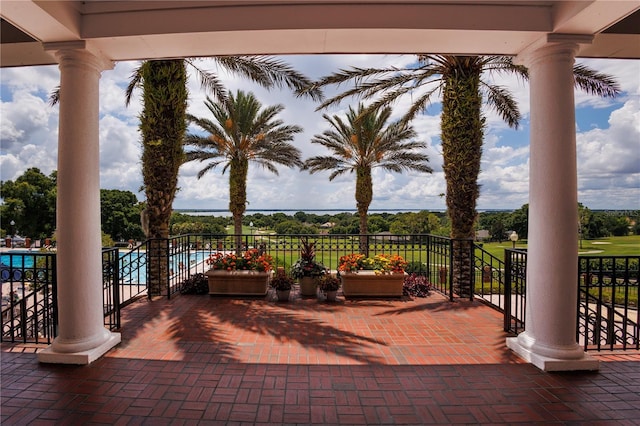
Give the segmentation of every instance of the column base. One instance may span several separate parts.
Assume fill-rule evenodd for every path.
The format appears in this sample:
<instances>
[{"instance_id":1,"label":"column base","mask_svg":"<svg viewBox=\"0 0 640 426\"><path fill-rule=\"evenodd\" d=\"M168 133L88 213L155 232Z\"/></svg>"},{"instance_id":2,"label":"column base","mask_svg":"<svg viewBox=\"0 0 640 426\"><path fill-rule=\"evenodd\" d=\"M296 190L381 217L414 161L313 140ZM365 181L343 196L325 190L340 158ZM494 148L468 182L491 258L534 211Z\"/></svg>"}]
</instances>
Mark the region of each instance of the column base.
<instances>
[{"instance_id":1,"label":"column base","mask_svg":"<svg viewBox=\"0 0 640 426\"><path fill-rule=\"evenodd\" d=\"M83 365L87 365L98 359L108 351L117 345L121 342L121 337L120 333L109 332L109 335L106 341L94 348L83 351L67 353L59 352L54 352L52 345L37 354L38 361L42 363L68 364Z\"/></svg>"},{"instance_id":2,"label":"column base","mask_svg":"<svg viewBox=\"0 0 640 426\"><path fill-rule=\"evenodd\" d=\"M545 372L574 371L594 371L599 369L599 360L598 360L583 352L580 357L576 358L562 359L539 354L533 351L532 347L523 345L521 341L516 337L506 339L506 345L523 359L529 362Z\"/></svg>"}]
</instances>

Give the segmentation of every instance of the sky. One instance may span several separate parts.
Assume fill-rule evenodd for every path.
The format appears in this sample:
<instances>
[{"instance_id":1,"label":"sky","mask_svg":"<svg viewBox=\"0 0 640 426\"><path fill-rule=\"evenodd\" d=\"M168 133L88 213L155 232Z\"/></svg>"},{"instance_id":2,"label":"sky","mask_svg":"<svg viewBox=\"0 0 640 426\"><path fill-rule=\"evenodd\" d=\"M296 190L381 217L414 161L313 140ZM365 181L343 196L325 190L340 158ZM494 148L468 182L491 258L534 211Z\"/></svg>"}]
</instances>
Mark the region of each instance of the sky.
<instances>
[{"instance_id":1,"label":"sky","mask_svg":"<svg viewBox=\"0 0 640 426\"><path fill-rule=\"evenodd\" d=\"M622 94L614 99L603 99L577 91L575 97L578 164L578 201L592 210L611 209L640 209L640 60L578 59L577 61L614 76L621 86ZM0 68L0 181L15 180L29 167L37 167L47 175L57 168L57 133L59 109L48 105L49 94L59 83L58 66ZM477 206L479 210L517 209L528 202L529 148L529 85L513 76L500 75L484 77L508 88L514 94L523 117L518 130L511 130L493 111L485 110L487 120L479 181L481 188ZM101 188L133 191L142 202L141 148L138 117L141 110L140 92L136 93L129 107L125 107L124 93L130 77L139 62L120 62L111 70L103 71L100 83L100 168ZM345 174L329 182L329 172L313 174L280 166L278 176L253 164L248 173L247 208L253 210L284 209L304 210L323 209L354 209L355 174ZM375 169L373 175L374 195L370 209L445 210L445 185L440 140L440 99L436 96L428 110L413 121L419 140L426 143L432 174L405 172L401 174ZM312 156L329 154L323 148L310 140L330 127L322 114L343 116L350 105L357 106L358 99L350 99L331 109L316 112L317 103L309 99L296 98L286 89L267 90L225 73L209 60L203 59L196 62L200 68L217 72L229 90L252 91L264 106L282 104L285 108L279 116L285 123L304 127L292 143L301 150L303 160ZM218 167L197 180L197 174L205 165L199 162L182 165L179 175L179 189L174 202L175 209L228 209L228 176ZM415 61L414 55L301 55L279 57L309 77L315 79L352 66L364 67L407 66ZM188 112L198 117L212 118L204 105L205 94L191 71ZM393 119L399 118L410 102L409 98L393 105ZM326 90L326 95L330 96L343 88Z\"/></svg>"}]
</instances>

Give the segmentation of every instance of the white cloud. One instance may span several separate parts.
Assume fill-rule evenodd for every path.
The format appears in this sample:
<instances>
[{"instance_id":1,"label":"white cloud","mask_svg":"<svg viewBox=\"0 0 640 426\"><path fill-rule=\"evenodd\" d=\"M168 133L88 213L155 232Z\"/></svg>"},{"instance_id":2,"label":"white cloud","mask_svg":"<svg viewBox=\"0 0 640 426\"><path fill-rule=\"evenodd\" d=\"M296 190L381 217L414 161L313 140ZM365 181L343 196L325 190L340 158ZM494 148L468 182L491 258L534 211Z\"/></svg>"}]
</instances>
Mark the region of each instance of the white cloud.
<instances>
[{"instance_id":1,"label":"white cloud","mask_svg":"<svg viewBox=\"0 0 640 426\"><path fill-rule=\"evenodd\" d=\"M576 92L577 115L581 116L581 107L588 106L591 114L599 114L601 122L609 125L577 132L577 140L580 201L591 208L637 208L639 182L640 100L640 61L584 60L591 67L617 76L625 93L618 99L605 101ZM38 167L47 174L56 168L58 109L47 104L50 91L58 85L59 72L56 66L2 69L0 73L2 88L0 127L1 150L0 154L1 180L14 179L30 167ZM523 115L522 130L511 132L495 113L488 111L480 182L481 194L477 204L480 209L517 208L528 201L528 138L529 86L513 76L495 76L495 81L513 91ZM101 74L100 97L101 187L131 190L141 199L140 142L138 119L141 109L139 89L128 108L124 103L124 92L137 62L124 62ZM280 167L278 177L253 165L249 171L248 194L249 208L303 209L324 208L355 208L354 191L355 176L348 174L329 182L327 173L311 174ZM440 142L440 118L433 107L428 114L417 117L413 124L421 141L426 143L433 174L393 174L379 170L375 172L373 208L445 209L444 198L439 196L445 189ZM358 100L348 100L326 111L315 111L316 103L308 99L297 99L286 90L267 90L217 70L209 59L198 61L200 68L218 72L226 85L232 90L241 89L254 92L263 105L284 104L286 108L280 116L286 123L301 125L305 131L297 135L293 143L302 150L303 158L326 153L323 148L309 141L328 128L322 113L343 115L349 105L355 105ZM180 167L179 191L173 207L226 209L228 205L228 175L222 175L219 167L197 180L196 175L205 164L191 163ZM300 55L282 57L283 61L313 78L351 67L407 66L416 58L411 55ZM210 113L203 104L205 95L191 70L189 113L208 118ZM398 117L411 100L406 98L394 106L394 117ZM325 95L330 96L343 88L334 88Z\"/></svg>"}]
</instances>

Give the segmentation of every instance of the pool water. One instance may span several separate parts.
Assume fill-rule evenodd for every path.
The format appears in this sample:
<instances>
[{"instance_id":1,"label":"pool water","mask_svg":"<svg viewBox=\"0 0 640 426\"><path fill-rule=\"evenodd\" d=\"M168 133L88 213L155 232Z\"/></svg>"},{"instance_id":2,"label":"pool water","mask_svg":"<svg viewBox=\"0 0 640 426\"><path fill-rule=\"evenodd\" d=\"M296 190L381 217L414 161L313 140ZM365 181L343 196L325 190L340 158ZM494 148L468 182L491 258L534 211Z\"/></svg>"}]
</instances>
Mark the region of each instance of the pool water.
<instances>
[{"instance_id":1,"label":"pool water","mask_svg":"<svg viewBox=\"0 0 640 426\"><path fill-rule=\"evenodd\" d=\"M147 265L146 253L129 253L127 252L120 255L120 270L122 278L124 284L142 284L146 283ZM184 267L192 266L201 262L208 258L209 252L191 252L189 256L188 265L184 265ZM177 273L182 269L180 264L185 262L186 256L180 255L171 257L169 269L173 273Z\"/></svg>"},{"instance_id":2,"label":"pool water","mask_svg":"<svg viewBox=\"0 0 640 426\"><path fill-rule=\"evenodd\" d=\"M0 257L0 262L5 265L11 268L24 268L26 269L33 268L35 262L35 258L37 254L32 252L22 252L12 251L11 255L7 254L2 254Z\"/></svg>"},{"instance_id":3,"label":"pool water","mask_svg":"<svg viewBox=\"0 0 640 426\"><path fill-rule=\"evenodd\" d=\"M146 283L147 265L146 253L132 253L124 252L120 254L120 270L125 284L142 284ZM35 262L37 253L12 251L11 254L1 254L0 259L2 266L2 280L5 281L9 279L12 270L33 269ZM208 257L208 253L204 252L191 252L188 262L191 266L201 262ZM173 256L170 268L175 274L180 271L180 262L185 263L186 256Z\"/></svg>"}]
</instances>

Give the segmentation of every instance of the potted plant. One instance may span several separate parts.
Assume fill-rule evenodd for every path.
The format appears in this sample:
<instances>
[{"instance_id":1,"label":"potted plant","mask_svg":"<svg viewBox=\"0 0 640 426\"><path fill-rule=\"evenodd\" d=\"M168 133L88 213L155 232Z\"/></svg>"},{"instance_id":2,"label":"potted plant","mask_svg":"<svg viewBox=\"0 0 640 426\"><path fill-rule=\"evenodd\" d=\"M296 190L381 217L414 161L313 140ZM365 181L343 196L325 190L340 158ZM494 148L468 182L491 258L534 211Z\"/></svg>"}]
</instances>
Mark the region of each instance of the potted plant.
<instances>
[{"instance_id":1,"label":"potted plant","mask_svg":"<svg viewBox=\"0 0 640 426\"><path fill-rule=\"evenodd\" d=\"M361 254L351 254L340 257L338 271L342 280L343 294L347 297L401 297L403 293L404 269L408 264L401 256L397 255L378 254L373 257L367 257Z\"/></svg>"},{"instance_id":2,"label":"potted plant","mask_svg":"<svg viewBox=\"0 0 640 426\"><path fill-rule=\"evenodd\" d=\"M266 295L269 279L271 275L273 260L270 255L264 254L257 249L250 249L241 254L217 252L210 255L206 262L212 268L204 274L208 277L209 294L216 295L235 295L262 296Z\"/></svg>"},{"instance_id":3,"label":"potted plant","mask_svg":"<svg viewBox=\"0 0 640 426\"><path fill-rule=\"evenodd\" d=\"M282 271L279 270L277 275L271 279L270 286L276 290L278 301L288 301L289 299L291 289L294 283L294 279L286 275L283 269Z\"/></svg>"},{"instance_id":4,"label":"potted plant","mask_svg":"<svg viewBox=\"0 0 640 426\"><path fill-rule=\"evenodd\" d=\"M301 237L301 243L300 258L291 266L291 273L292 277L299 280L300 284L300 294L303 296L312 296L316 295L316 290L318 282L318 278L322 276L326 273L326 268L322 263L315 261L315 242L309 242L307 237Z\"/></svg>"},{"instance_id":5,"label":"potted plant","mask_svg":"<svg viewBox=\"0 0 640 426\"><path fill-rule=\"evenodd\" d=\"M321 291L325 294L327 301L335 301L337 293L341 285L341 280L339 277L329 274L325 274L319 278L319 287Z\"/></svg>"}]
</instances>

